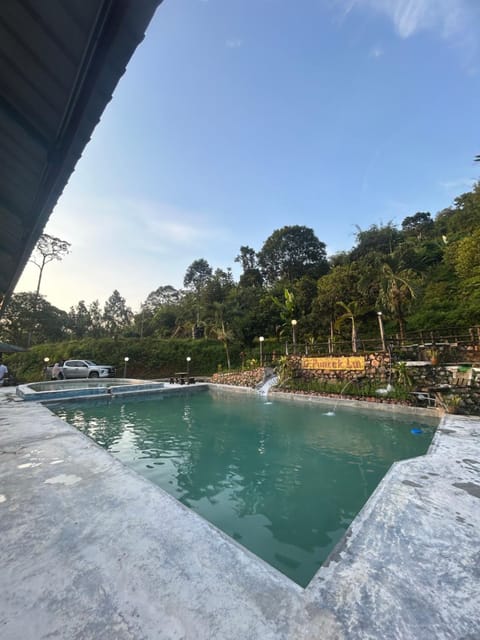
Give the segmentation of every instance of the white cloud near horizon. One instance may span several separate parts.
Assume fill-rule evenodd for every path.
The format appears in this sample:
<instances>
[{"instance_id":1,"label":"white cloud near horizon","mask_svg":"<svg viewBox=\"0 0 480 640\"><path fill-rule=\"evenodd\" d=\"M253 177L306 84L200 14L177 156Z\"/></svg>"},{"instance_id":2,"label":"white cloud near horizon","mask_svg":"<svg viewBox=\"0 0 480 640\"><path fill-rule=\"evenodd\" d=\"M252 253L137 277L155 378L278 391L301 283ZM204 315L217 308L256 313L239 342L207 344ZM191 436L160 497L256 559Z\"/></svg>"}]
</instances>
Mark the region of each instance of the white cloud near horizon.
<instances>
[{"instance_id":1,"label":"white cloud near horizon","mask_svg":"<svg viewBox=\"0 0 480 640\"><path fill-rule=\"evenodd\" d=\"M213 233L221 236L223 231L215 225L208 229L208 217L199 212L184 210L166 203L127 198L115 199L88 198L82 199L76 195L72 202L62 202L61 211L56 210L50 222L67 234L73 225L77 240L87 240L89 244L101 233L103 242L107 236L111 241L120 240L134 246L140 244L140 248L157 247L159 243L176 250L177 245L199 245ZM135 236L129 235L133 229Z\"/></svg>"},{"instance_id":2,"label":"white cloud near horizon","mask_svg":"<svg viewBox=\"0 0 480 640\"><path fill-rule=\"evenodd\" d=\"M103 304L116 288L132 308L137 309L149 293L160 285L167 284L180 288L187 268L195 259L204 258L210 262L210 255L218 254L218 246L236 245L237 241L225 227L212 217L197 211L187 211L164 203L125 199L110 200L97 198L70 197L65 193L47 225L45 232L71 242L71 252L60 261L54 261L46 267L40 291L51 304L66 310L82 299L88 304L97 299ZM17 292L35 290L39 270L33 264L28 264L16 288ZM223 265L211 264L213 269Z\"/></svg>"}]
</instances>

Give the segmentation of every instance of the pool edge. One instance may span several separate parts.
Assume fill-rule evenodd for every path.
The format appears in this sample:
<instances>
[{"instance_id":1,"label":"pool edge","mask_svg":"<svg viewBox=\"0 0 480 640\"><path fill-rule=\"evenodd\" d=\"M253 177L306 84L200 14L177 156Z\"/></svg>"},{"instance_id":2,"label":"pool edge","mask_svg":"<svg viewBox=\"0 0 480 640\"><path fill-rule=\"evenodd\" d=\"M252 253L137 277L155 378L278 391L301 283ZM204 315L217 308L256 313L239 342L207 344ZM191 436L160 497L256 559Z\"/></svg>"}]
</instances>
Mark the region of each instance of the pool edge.
<instances>
[{"instance_id":1,"label":"pool edge","mask_svg":"<svg viewBox=\"0 0 480 640\"><path fill-rule=\"evenodd\" d=\"M473 559L478 547L468 525L479 525L479 506L472 487L478 479L478 470L472 462L479 459L478 445L480 426L478 419L444 416L437 431L435 444L425 456L395 464L351 525L352 531L336 559L320 569L302 594L300 602L292 589L280 589L274 597L268 589L263 597L255 588L242 591L243 596L238 600L240 583L245 580L244 570L253 578L260 569L256 563L245 562L240 573L234 569L223 577L206 564L197 571L198 583L188 585L188 570L181 555L170 567L178 589L173 610L169 608L171 588L165 587L164 595L154 616L130 589L132 585L145 597L154 583L148 564L136 563L130 575L131 584L125 586L128 596L107 584L111 598L121 603L126 596L142 613L142 629L130 637L137 638L149 631L159 638L170 638L175 629L188 629L188 620L195 620L196 638L211 638L212 628L229 638L337 638L387 637L407 639L447 637L452 629L464 635L475 632L480 622L480 593ZM24 477L26 472L16 469L23 451L62 444L75 455L74 434L63 432L48 408L35 403L0 404L3 422L1 463L10 466L12 491L20 491L16 477ZM23 558L8 556L8 573L17 577L7 585L16 598L27 597L31 614L39 625L31 638L46 638L52 622L35 603L40 601L12 570L20 567L26 580L40 559L27 549L28 568ZM173 531L166 531L149 516L145 521L145 534L153 551L158 543L148 532L158 530L169 544L178 544ZM117 612L108 608L100 612L99 622L107 629ZM131 606L121 610L133 630L138 628L138 620ZM81 599L70 616L81 626L89 621L81 616ZM5 620L12 622L11 600L4 599L2 610ZM102 567L106 561L99 546L95 562ZM220 581L216 586L205 581L205 571ZM103 456L93 456L107 465L111 456L105 451ZM137 482L127 489L134 495L136 485L140 496L143 492ZM222 541L219 549L231 550L230 541ZM60 566L53 571L60 581L63 574ZM130 513L135 505L119 502ZM18 501L31 499L29 495L18 494ZM112 510L112 519L118 516L118 506ZM22 531L18 528L10 533L21 537ZM192 535L190 545L201 543ZM452 582L455 575L461 577L460 584ZM150 500L157 501L151 491L147 491ZM142 559L142 547L134 551ZM157 571L164 572L166 567L158 564ZM185 582L178 577L185 571ZM71 490L60 485L58 491Z\"/></svg>"}]
</instances>

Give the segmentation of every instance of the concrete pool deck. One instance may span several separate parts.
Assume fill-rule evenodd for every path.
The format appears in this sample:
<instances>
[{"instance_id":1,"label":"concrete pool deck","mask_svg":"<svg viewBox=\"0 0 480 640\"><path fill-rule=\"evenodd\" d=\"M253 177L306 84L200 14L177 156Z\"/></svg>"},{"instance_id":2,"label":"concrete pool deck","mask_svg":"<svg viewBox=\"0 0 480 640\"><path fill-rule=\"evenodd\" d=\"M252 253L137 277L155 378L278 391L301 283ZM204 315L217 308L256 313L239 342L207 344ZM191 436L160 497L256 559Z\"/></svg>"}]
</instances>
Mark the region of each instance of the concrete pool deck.
<instances>
[{"instance_id":1,"label":"concrete pool deck","mask_svg":"<svg viewBox=\"0 0 480 640\"><path fill-rule=\"evenodd\" d=\"M155 486L128 469L93 442L38 403L17 401L14 388L1 388L0 393L0 637L4 640L44 640L52 638L83 640L217 639L253 640L452 639L475 640L480 635L480 421L455 415L443 417L428 455L395 464L352 524L344 540L304 590Z\"/></svg>"}]
</instances>

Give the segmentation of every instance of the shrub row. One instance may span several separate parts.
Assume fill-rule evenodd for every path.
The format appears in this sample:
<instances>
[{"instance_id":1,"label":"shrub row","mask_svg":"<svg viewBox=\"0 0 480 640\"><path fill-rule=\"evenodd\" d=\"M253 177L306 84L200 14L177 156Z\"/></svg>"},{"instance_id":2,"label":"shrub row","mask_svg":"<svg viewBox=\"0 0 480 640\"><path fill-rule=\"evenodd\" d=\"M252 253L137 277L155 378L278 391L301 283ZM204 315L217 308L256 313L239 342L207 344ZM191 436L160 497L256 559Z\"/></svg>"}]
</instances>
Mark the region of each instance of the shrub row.
<instances>
[{"instance_id":1,"label":"shrub row","mask_svg":"<svg viewBox=\"0 0 480 640\"><path fill-rule=\"evenodd\" d=\"M48 357L50 365L57 361L75 358L92 360L100 364L112 365L116 367L118 377L123 377L126 356L130 359L127 364L127 377L149 379L170 377L174 372L190 370L192 376L209 376L216 371L227 368L225 349L220 341L210 340L186 340L182 339L166 340L151 338L94 339L90 338L65 342L44 344L32 347L27 352L5 355L4 359L9 369L15 376L18 382L29 382L42 379L45 364L43 359ZM239 344L229 346L232 365L238 367L241 361ZM187 357L192 359L187 367Z\"/></svg>"}]
</instances>

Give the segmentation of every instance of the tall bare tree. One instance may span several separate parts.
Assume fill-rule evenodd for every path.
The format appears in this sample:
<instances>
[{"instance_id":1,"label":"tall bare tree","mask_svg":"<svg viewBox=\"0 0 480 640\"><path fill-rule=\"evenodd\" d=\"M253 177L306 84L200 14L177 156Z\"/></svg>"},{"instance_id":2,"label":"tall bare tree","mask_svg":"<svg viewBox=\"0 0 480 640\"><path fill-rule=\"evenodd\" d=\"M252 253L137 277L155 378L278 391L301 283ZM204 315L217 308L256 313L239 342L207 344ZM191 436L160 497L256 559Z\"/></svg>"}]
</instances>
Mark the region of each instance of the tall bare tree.
<instances>
[{"instance_id":1,"label":"tall bare tree","mask_svg":"<svg viewBox=\"0 0 480 640\"><path fill-rule=\"evenodd\" d=\"M71 244L68 242L59 238L46 234L42 234L39 239L30 261L39 268L39 275L37 283L36 296L38 298L42 278L44 269L47 264L54 260L61 260L69 251Z\"/></svg>"},{"instance_id":2,"label":"tall bare tree","mask_svg":"<svg viewBox=\"0 0 480 640\"><path fill-rule=\"evenodd\" d=\"M34 316L38 305L41 282L45 266L53 260L61 260L63 256L69 253L70 243L57 237L46 234L42 234L40 237L30 260L34 264L39 268L39 274L35 296L35 301ZM32 334L34 327L32 326L28 336L28 347L31 343Z\"/></svg>"}]
</instances>

